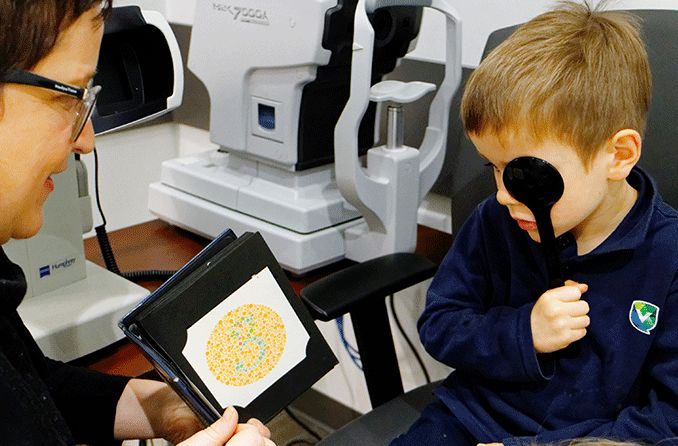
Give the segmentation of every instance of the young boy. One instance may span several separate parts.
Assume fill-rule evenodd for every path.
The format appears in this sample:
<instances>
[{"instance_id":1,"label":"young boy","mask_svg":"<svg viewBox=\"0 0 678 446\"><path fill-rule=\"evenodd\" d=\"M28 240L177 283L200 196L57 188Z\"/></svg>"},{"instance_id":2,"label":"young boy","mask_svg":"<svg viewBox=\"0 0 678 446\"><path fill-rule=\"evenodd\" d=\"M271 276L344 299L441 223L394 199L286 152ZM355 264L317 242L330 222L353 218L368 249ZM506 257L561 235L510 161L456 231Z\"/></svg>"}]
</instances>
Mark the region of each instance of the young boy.
<instances>
[{"instance_id":1,"label":"young boy","mask_svg":"<svg viewBox=\"0 0 678 446\"><path fill-rule=\"evenodd\" d=\"M512 445L546 444L580 436L678 444L678 221L678 213L662 200L649 176L637 166L650 98L651 80L647 58L634 17L620 12L603 11L570 1L522 26L482 62L467 84L461 108L466 132L494 172L498 193L480 204L461 229L429 289L426 307L418 324L423 344L432 356L456 369L435 392L437 398L407 432L391 444L472 446L481 443ZM534 216L526 206L513 198L502 184L502 172L507 163L518 156L540 157L556 167L564 179L565 191L551 213L566 284L551 290Z\"/></svg>"}]
</instances>

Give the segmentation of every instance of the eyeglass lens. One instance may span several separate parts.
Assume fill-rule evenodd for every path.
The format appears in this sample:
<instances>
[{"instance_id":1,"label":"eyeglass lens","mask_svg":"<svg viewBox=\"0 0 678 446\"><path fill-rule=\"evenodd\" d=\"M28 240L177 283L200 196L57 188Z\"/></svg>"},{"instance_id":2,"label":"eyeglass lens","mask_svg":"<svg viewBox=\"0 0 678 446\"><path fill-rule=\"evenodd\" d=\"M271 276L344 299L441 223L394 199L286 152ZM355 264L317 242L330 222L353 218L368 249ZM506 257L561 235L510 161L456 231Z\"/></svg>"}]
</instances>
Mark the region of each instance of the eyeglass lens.
<instances>
[{"instance_id":1,"label":"eyeglass lens","mask_svg":"<svg viewBox=\"0 0 678 446\"><path fill-rule=\"evenodd\" d=\"M87 89L86 96L82 99L76 112L75 120L71 137L71 141L75 142L79 137L90 118L93 112L97 97L97 96L101 89L101 86L94 86Z\"/></svg>"}]
</instances>

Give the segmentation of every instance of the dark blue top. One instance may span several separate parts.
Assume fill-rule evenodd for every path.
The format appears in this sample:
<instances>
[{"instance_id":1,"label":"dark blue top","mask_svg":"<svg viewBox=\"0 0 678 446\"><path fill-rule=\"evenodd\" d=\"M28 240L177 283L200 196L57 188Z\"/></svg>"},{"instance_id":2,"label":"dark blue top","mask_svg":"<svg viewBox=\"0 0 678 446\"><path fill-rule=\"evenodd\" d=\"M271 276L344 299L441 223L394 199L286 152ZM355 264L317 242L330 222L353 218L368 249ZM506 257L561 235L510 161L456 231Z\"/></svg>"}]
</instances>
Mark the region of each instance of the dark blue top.
<instances>
[{"instance_id":1,"label":"dark blue top","mask_svg":"<svg viewBox=\"0 0 678 446\"><path fill-rule=\"evenodd\" d=\"M568 233L557 238L565 277L590 286L583 298L589 303L591 324L585 337L559 352L537 355L533 346L529 316L536 300L548 287L546 265L539 245L510 218L508 211L491 196L479 205L457 234L454 245L442 263L428 291L426 307L418 323L422 343L433 357L455 369L436 394L479 441L503 441L506 446L593 436L654 442L678 436L678 221L678 212L662 201L650 176L636 167L627 180L639 193L638 200L616 230L594 251L578 257L574 237Z\"/></svg>"},{"instance_id":2,"label":"dark blue top","mask_svg":"<svg viewBox=\"0 0 678 446\"><path fill-rule=\"evenodd\" d=\"M22 270L10 261L0 246L0 445L71 445L85 443L99 446L119 443L114 440L114 422L117 404L129 378L106 375L46 358L21 320L16 310L25 295L27 285Z\"/></svg>"}]
</instances>

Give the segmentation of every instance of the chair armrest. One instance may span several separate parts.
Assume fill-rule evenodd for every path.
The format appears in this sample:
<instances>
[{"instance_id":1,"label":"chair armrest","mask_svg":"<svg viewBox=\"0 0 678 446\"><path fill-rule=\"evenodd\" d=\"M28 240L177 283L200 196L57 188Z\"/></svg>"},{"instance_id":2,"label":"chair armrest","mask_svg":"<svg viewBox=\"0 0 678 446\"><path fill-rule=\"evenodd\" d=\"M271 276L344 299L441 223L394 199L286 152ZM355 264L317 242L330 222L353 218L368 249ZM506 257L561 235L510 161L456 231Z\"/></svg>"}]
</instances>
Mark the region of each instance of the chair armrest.
<instances>
[{"instance_id":1,"label":"chair armrest","mask_svg":"<svg viewBox=\"0 0 678 446\"><path fill-rule=\"evenodd\" d=\"M367 303L374 299L382 300L387 296L423 281L433 276L437 268L436 264L425 257L412 253L395 253L376 258L365 262L356 264L334 273L303 288L300 296L315 318L324 321L330 321L344 314L351 312L362 304Z\"/></svg>"},{"instance_id":2,"label":"chair armrest","mask_svg":"<svg viewBox=\"0 0 678 446\"><path fill-rule=\"evenodd\" d=\"M353 328L372 407L379 406L403 393L403 388L385 302L387 296L416 284L433 276L437 268L436 264L424 257L411 253L395 253L350 266L330 275L307 286L301 291L301 298L316 320L330 321L350 312Z\"/></svg>"}]
</instances>

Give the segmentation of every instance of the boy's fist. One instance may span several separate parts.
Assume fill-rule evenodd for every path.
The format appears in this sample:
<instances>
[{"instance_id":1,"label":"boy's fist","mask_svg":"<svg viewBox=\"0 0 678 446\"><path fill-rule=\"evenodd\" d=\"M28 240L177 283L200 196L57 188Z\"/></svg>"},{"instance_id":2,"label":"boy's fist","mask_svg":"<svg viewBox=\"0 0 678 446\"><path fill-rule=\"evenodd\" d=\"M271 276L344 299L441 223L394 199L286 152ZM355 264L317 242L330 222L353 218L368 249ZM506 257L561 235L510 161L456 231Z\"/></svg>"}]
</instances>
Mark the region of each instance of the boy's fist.
<instances>
[{"instance_id":1,"label":"boy's fist","mask_svg":"<svg viewBox=\"0 0 678 446\"><path fill-rule=\"evenodd\" d=\"M534 346L537 353L548 353L560 350L585 336L590 320L588 316L589 306L586 301L581 300L581 295L587 291L588 285L567 280L564 286L547 291L539 297L531 312L531 327Z\"/></svg>"}]
</instances>

